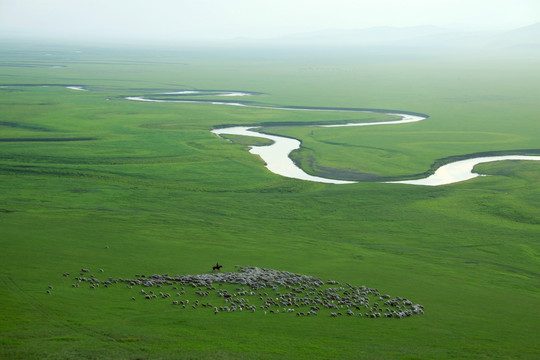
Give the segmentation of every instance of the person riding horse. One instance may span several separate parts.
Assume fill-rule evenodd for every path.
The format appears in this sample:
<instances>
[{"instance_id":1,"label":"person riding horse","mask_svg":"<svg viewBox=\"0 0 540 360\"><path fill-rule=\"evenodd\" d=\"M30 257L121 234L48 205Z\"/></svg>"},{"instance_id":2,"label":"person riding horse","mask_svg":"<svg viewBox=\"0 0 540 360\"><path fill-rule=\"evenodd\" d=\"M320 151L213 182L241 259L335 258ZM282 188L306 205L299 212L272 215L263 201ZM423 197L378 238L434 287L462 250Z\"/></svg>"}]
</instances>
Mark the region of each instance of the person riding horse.
<instances>
[{"instance_id":1,"label":"person riding horse","mask_svg":"<svg viewBox=\"0 0 540 360\"><path fill-rule=\"evenodd\" d=\"M219 271L222 267L223 266L218 264L220 263L216 263L216 264L217 265L213 266L212 271L217 270Z\"/></svg>"}]
</instances>

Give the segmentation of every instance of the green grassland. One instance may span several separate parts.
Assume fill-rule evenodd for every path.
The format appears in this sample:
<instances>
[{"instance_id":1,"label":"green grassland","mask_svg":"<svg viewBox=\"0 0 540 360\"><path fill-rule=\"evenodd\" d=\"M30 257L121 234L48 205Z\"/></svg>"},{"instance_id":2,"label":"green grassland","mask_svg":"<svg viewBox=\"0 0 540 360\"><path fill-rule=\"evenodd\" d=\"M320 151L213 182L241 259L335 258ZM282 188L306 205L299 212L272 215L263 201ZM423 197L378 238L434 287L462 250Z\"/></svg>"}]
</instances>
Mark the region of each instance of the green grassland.
<instances>
[{"instance_id":1,"label":"green grassland","mask_svg":"<svg viewBox=\"0 0 540 360\"><path fill-rule=\"evenodd\" d=\"M280 177L267 171L260 159L246 152L247 145L261 145L261 139L227 136L228 142L209 132L213 127L234 124L318 123L385 120L382 114L291 111L197 104L132 102L123 97L190 89L253 91L263 93L247 100L271 106L350 107L392 109L429 114L430 118L418 123L357 128L272 127L268 131L300 138L304 147L294 157L309 172L359 173L379 177L407 177L427 171L437 159L493 151L538 153L540 72L535 58L397 52L393 53L300 50L280 51L233 49L108 49L89 46L5 43L0 54L0 86L0 109L0 357L12 359L203 359L312 359L317 358L418 359L532 359L540 357L539 342L540 164L533 162L501 162L476 166L481 173L493 175L443 187L427 187L369 182L347 185L328 185ZM104 270L103 277L131 277L137 274L195 274L209 272L217 260L224 265L223 271L234 271L235 264L278 269L377 288L383 293L406 297L425 306L425 314L401 320L319 316L298 317L287 314L221 313L172 306L169 300L131 300L138 290L118 286L96 289L71 286L80 269ZM64 85L81 85L90 91L69 90ZM44 84L61 86L14 86Z\"/></svg>"}]
</instances>

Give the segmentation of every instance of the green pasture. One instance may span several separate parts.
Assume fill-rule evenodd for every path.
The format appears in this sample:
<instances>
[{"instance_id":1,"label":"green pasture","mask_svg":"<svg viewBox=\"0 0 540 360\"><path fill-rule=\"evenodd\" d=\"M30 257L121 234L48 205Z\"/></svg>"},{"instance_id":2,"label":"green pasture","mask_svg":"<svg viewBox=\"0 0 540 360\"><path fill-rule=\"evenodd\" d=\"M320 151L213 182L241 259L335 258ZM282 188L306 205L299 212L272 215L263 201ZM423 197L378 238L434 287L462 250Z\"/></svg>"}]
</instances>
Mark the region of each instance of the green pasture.
<instances>
[{"instance_id":1,"label":"green pasture","mask_svg":"<svg viewBox=\"0 0 540 360\"><path fill-rule=\"evenodd\" d=\"M311 174L354 176L362 179L415 177L441 159L484 152L538 153L540 75L536 59L504 56L346 51L327 52L230 49L108 49L89 46L5 43L0 52L0 87L0 116L0 358L13 359L534 359L540 356L539 342L540 162L507 162L478 165L477 170L490 176L436 188L365 181L349 185L328 185L280 177L267 171L261 160L246 151L249 145L263 145L261 139L230 136L228 142L209 132L215 126L273 124L266 131L300 138L304 147L293 156ZM71 287L83 267L101 277L128 278L138 274L197 274L209 272L217 260L230 272L236 264L284 270L378 289L383 293L405 297L425 307L425 314L402 319L314 316L238 312L214 314L211 310L179 308L166 299L131 301L139 289L118 285L107 288ZM288 125L356 121L382 121L390 117L372 113L290 111L201 104L130 102L124 97L192 89L253 91L263 94L238 100L273 106L376 108L425 113L431 118L412 124L350 128L320 128ZM80 85L89 91L67 90L66 85Z\"/></svg>"}]
</instances>

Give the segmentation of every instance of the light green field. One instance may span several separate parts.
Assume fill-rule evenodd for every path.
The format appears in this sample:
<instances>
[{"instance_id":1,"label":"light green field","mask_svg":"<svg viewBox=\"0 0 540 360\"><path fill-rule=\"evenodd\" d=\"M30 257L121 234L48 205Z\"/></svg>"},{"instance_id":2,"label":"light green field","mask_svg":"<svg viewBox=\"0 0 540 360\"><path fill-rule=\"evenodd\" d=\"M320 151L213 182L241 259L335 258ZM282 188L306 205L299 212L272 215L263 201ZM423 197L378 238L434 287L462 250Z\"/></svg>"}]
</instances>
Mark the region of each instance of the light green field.
<instances>
[{"instance_id":1,"label":"light green field","mask_svg":"<svg viewBox=\"0 0 540 360\"><path fill-rule=\"evenodd\" d=\"M239 90L265 93L247 100L266 105L395 109L428 114L430 118L420 123L348 129L275 128L271 131L301 138L305 149L295 155L303 165L311 156L320 167L391 177L404 177L426 172L437 159L483 152L525 150L538 154L540 74L536 58L434 54L385 54L339 51L335 53L185 49L104 49L66 45L17 45L5 43L0 54L0 84L45 84L82 85L90 91L69 90L62 86L10 86L0 89L0 308L0 357L11 359L201 359L360 359L483 359L537 359L540 355L539 334L540 166L537 162L502 162L477 166L482 173L495 175L437 188L367 182L350 185L328 185L284 178L266 171L261 160L246 151L247 146L261 141L231 136L228 143L208 131L224 124L303 123L382 120L384 115L270 110L199 104L132 103L123 97L187 89ZM81 267L90 269L96 276L129 278L137 274L196 274L209 272L217 260L230 272L238 264L283 270L377 288L383 293L405 297L425 306L425 314L400 320L320 316L298 317L288 314L226 313L215 315L209 310L174 307L168 299L131 301L141 288L126 289L124 285L96 289L71 287ZM304 167L308 172L322 173L317 167Z\"/></svg>"}]
</instances>

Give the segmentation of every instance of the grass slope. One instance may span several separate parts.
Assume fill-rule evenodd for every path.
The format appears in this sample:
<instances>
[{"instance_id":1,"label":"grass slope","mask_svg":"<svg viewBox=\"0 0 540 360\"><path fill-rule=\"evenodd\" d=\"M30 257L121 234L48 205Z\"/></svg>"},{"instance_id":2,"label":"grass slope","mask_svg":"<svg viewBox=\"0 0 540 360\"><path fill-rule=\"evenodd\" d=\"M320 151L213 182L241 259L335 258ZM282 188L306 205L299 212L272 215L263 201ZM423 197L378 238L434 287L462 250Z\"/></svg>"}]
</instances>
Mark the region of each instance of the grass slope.
<instances>
[{"instance_id":1,"label":"grass slope","mask_svg":"<svg viewBox=\"0 0 540 360\"><path fill-rule=\"evenodd\" d=\"M90 92L56 87L11 86L0 89L0 139L89 139L84 141L0 141L0 276L1 290L0 356L4 358L120 358L306 359L311 358L457 358L538 358L539 275L540 163L506 162L477 166L483 173L496 175L438 188L372 183L336 186L283 178L268 172L259 159L245 151L251 141L227 142L208 132L217 125L289 122L322 122L358 119L358 114L291 112L194 104L137 103L122 98L161 90L204 89L234 89L264 93L255 101L275 105L393 108L430 114L429 121L401 126L351 129L274 129L302 139L308 154L323 166L386 176L407 175L425 171L436 159L473 152L538 148L538 73L535 62L517 59L483 58L394 58L348 54L239 53L231 56L200 50L167 52L99 50L66 45L25 47L7 44L1 54L0 84L45 84L84 85ZM230 272L235 264L272 268L378 288L381 292L407 297L425 306L427 314L404 320L285 316L244 313L223 314L173 307L169 301L131 301L135 290L119 286L108 289L72 288L73 278L80 268L104 269L104 276L131 277L139 273L206 273L217 260Z\"/></svg>"}]
</instances>

